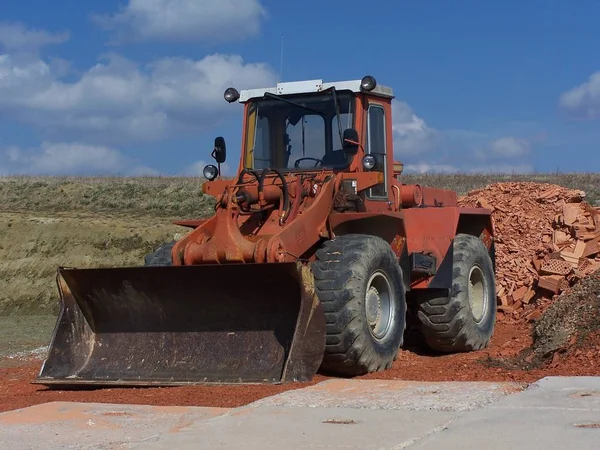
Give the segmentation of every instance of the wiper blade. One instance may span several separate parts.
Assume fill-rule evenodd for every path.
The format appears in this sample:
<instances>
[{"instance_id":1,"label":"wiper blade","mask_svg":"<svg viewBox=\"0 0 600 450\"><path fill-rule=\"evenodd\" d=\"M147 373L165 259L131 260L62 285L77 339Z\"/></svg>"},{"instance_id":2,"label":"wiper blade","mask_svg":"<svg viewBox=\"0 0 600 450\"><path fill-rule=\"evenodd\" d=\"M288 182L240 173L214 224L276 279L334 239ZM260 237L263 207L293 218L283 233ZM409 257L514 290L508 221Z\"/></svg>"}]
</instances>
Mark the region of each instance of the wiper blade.
<instances>
[{"instance_id":1,"label":"wiper blade","mask_svg":"<svg viewBox=\"0 0 600 450\"><path fill-rule=\"evenodd\" d=\"M273 94L269 92L265 92L264 96L267 97L274 98L279 100L293 105L304 109L320 115L323 113L321 112L306 106L281 97L275 94Z\"/></svg>"}]
</instances>

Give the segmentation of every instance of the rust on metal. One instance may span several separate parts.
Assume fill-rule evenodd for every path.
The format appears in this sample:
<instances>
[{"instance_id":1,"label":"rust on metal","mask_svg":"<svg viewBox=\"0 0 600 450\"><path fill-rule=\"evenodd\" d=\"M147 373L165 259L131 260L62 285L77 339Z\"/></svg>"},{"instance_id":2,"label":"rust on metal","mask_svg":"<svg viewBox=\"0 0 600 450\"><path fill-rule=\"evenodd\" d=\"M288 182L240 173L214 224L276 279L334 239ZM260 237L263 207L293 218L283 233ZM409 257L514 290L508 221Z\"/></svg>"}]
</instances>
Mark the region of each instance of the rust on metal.
<instances>
[{"instance_id":1,"label":"rust on metal","mask_svg":"<svg viewBox=\"0 0 600 450\"><path fill-rule=\"evenodd\" d=\"M421 187L422 195L422 205L432 207L453 207L457 206L457 196L456 192L447 190L427 187Z\"/></svg>"},{"instance_id":2,"label":"rust on metal","mask_svg":"<svg viewBox=\"0 0 600 450\"><path fill-rule=\"evenodd\" d=\"M303 381L310 380L319 368L325 344L325 321L321 306L307 278L307 269L298 263L217 266L213 265L178 267L147 267L116 269L59 269L61 291L61 311L45 362L35 382L48 385L60 384L171 385L214 382L233 383L241 382L272 383L294 380ZM257 279L262 280L259 289L254 284Z\"/></svg>"}]
</instances>

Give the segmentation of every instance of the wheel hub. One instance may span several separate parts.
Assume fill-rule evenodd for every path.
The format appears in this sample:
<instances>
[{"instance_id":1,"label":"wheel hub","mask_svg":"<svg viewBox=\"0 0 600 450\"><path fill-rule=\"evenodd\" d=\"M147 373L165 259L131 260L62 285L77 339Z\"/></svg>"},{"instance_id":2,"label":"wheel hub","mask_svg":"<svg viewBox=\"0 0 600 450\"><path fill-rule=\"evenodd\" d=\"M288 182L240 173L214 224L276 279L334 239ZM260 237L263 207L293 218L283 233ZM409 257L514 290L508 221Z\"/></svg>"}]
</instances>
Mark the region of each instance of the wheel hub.
<instances>
[{"instance_id":1,"label":"wheel hub","mask_svg":"<svg viewBox=\"0 0 600 450\"><path fill-rule=\"evenodd\" d=\"M376 339L380 340L385 338L392 327L395 314L395 293L387 276L383 271L376 271L370 278L368 282L365 297L365 308L366 318L370 328L371 333Z\"/></svg>"},{"instance_id":2,"label":"wheel hub","mask_svg":"<svg viewBox=\"0 0 600 450\"><path fill-rule=\"evenodd\" d=\"M486 313L486 304L485 300L487 293L487 287L485 283L483 272L478 266L473 266L469 274L469 301L471 309L471 312L476 322L480 322Z\"/></svg>"},{"instance_id":3,"label":"wheel hub","mask_svg":"<svg viewBox=\"0 0 600 450\"><path fill-rule=\"evenodd\" d=\"M380 312L381 304L380 300L379 293L375 287L371 286L367 292L366 299L366 307L367 319L371 328L374 328L381 315Z\"/></svg>"}]
</instances>

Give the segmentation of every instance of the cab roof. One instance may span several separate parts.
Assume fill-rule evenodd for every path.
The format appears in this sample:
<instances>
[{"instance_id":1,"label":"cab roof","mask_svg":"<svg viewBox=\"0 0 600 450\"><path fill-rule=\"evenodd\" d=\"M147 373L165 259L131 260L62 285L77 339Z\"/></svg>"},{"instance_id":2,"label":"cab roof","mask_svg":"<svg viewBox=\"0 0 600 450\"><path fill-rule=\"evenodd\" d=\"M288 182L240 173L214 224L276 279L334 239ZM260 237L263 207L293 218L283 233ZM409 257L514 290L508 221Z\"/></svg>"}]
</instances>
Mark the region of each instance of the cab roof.
<instances>
[{"instance_id":1,"label":"cab roof","mask_svg":"<svg viewBox=\"0 0 600 450\"><path fill-rule=\"evenodd\" d=\"M239 103L244 103L252 99L263 97L266 92L278 95L287 95L309 93L317 93L335 87L337 91L345 90L349 90L356 93L366 93L388 98L394 98L393 90L389 87L377 84L371 91L367 91L361 88L361 80L356 80L333 82L324 83L321 79L310 80L290 82L280 82L274 87L240 90Z\"/></svg>"}]
</instances>

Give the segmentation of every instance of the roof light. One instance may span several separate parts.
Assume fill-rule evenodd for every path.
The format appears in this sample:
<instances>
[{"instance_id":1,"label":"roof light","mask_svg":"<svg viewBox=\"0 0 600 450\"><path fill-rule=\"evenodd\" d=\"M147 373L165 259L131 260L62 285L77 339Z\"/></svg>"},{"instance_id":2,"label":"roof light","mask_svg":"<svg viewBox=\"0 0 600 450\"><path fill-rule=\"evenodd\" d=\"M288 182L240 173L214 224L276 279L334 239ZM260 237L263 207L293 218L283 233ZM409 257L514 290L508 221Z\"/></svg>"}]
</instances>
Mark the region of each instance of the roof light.
<instances>
[{"instance_id":1,"label":"roof light","mask_svg":"<svg viewBox=\"0 0 600 450\"><path fill-rule=\"evenodd\" d=\"M366 91L372 91L377 86L377 82L373 76L368 75L364 77L363 77L361 81L361 88Z\"/></svg>"},{"instance_id":2,"label":"roof light","mask_svg":"<svg viewBox=\"0 0 600 450\"><path fill-rule=\"evenodd\" d=\"M226 89L224 93L224 97L226 101L230 103L234 102L239 99L240 95L236 88L231 87L227 89Z\"/></svg>"}]
</instances>

